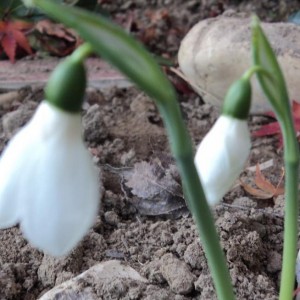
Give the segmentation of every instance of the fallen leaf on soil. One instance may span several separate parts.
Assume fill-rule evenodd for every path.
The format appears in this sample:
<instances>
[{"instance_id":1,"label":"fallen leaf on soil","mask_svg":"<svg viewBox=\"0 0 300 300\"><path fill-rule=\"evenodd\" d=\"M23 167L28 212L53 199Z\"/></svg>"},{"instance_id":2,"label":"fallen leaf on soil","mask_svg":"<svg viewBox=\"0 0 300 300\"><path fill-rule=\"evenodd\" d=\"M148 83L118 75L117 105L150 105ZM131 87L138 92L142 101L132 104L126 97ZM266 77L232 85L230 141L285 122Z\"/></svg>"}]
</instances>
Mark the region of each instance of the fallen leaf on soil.
<instances>
[{"instance_id":1,"label":"fallen leaf on soil","mask_svg":"<svg viewBox=\"0 0 300 300\"><path fill-rule=\"evenodd\" d=\"M136 19L137 27L138 27L140 31L139 38L144 44L148 44L150 41L155 40L158 34L160 29L158 24L162 21L168 22L168 21L170 17L167 9L165 8L161 8L163 9L157 10L149 9L145 11L145 16L147 21L146 25L144 22L140 22Z\"/></svg>"},{"instance_id":2,"label":"fallen leaf on soil","mask_svg":"<svg viewBox=\"0 0 300 300\"><path fill-rule=\"evenodd\" d=\"M284 194L284 188L280 187L284 174L282 174L281 178L277 186L274 186L262 173L260 169L258 163L256 166L256 172L254 181L256 185L259 189L253 187L247 184L240 180L240 182L242 186L245 190L246 192L255 197L261 199L269 199L274 197L280 195Z\"/></svg>"},{"instance_id":3,"label":"fallen leaf on soil","mask_svg":"<svg viewBox=\"0 0 300 300\"><path fill-rule=\"evenodd\" d=\"M258 164L259 167L261 171L269 168L273 166L274 165L274 161L275 160L271 159L269 160L268 160L262 163ZM256 171L257 166L256 165L254 166L247 167L247 170L252 172Z\"/></svg>"},{"instance_id":4,"label":"fallen leaf on soil","mask_svg":"<svg viewBox=\"0 0 300 300\"><path fill-rule=\"evenodd\" d=\"M178 68L171 67L170 66L169 71L175 74L178 78L178 80L172 80L172 82L178 92L180 92L183 94L194 94L194 93L195 87L193 87L193 84Z\"/></svg>"},{"instance_id":5,"label":"fallen leaf on soil","mask_svg":"<svg viewBox=\"0 0 300 300\"><path fill-rule=\"evenodd\" d=\"M71 29L66 28L64 25L52 22L49 20L40 20L35 26L35 28L39 34L38 39L41 43L44 48L51 53L60 56L65 56L71 53L81 42L81 41L77 33Z\"/></svg>"},{"instance_id":6,"label":"fallen leaf on soil","mask_svg":"<svg viewBox=\"0 0 300 300\"><path fill-rule=\"evenodd\" d=\"M30 46L26 37L25 32L32 28L32 24L22 21L6 20L2 20L0 23L0 42L2 50L4 51L12 63L14 63L16 55L17 48L19 47L26 51L28 54L32 54L32 50Z\"/></svg>"},{"instance_id":7,"label":"fallen leaf on soil","mask_svg":"<svg viewBox=\"0 0 300 300\"><path fill-rule=\"evenodd\" d=\"M175 164L168 164L167 167L157 158L149 162L143 161L135 164L133 169L125 173L124 178L125 179L124 190L126 191L130 190L130 194L134 197L128 197L132 203L142 215L158 215L175 214L180 210L186 208L185 201L183 197L182 190L177 170Z\"/></svg>"},{"instance_id":8,"label":"fallen leaf on soil","mask_svg":"<svg viewBox=\"0 0 300 300\"><path fill-rule=\"evenodd\" d=\"M278 135L279 137L279 145L280 149L283 145L283 139L280 127L278 121L275 121L268 124L264 125L258 130L252 132L252 136L256 137L260 137L274 135ZM298 136L300 132L300 103L299 103L294 100L293 99L292 106L292 113L294 125ZM264 113L264 115L269 116L276 119L276 118L275 114L271 111L267 111L269 112Z\"/></svg>"}]
</instances>

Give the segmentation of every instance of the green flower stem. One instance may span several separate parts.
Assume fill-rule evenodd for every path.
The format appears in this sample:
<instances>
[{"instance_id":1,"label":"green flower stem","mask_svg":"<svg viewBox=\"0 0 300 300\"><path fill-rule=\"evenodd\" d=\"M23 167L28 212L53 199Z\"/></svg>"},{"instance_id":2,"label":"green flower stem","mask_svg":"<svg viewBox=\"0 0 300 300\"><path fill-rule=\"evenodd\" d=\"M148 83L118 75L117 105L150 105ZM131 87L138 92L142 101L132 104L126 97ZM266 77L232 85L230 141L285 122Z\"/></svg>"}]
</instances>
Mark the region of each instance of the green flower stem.
<instances>
[{"instance_id":1,"label":"green flower stem","mask_svg":"<svg viewBox=\"0 0 300 300\"><path fill-rule=\"evenodd\" d=\"M262 67L267 71L269 76L262 72L257 73L258 80L264 92L274 109L282 130L284 141L285 182L285 207L284 230L284 234L283 257L280 292L279 300L291 300L294 287L297 250L298 220L299 209L298 205L299 154L299 150L295 132L288 93L283 74L279 65L275 54L268 40L260 26L258 18L254 16L252 24L252 42L253 60L254 64Z\"/></svg>"},{"instance_id":2,"label":"green flower stem","mask_svg":"<svg viewBox=\"0 0 300 300\"><path fill-rule=\"evenodd\" d=\"M85 44L80 45L71 55L72 60L79 62L82 62L88 57L92 54L94 53L94 51L92 45L88 43L83 43Z\"/></svg>"},{"instance_id":3,"label":"green flower stem","mask_svg":"<svg viewBox=\"0 0 300 300\"><path fill-rule=\"evenodd\" d=\"M280 295L279 300L285 300L292 299L295 280L295 274L297 251L298 229L299 202L298 197L299 167L299 153L298 144L296 139L296 135L292 121L292 117L289 111L289 116L285 117L281 123L284 140L285 150L284 156L285 164L285 207L284 230L284 240L283 257L281 278Z\"/></svg>"},{"instance_id":4,"label":"green flower stem","mask_svg":"<svg viewBox=\"0 0 300 300\"><path fill-rule=\"evenodd\" d=\"M176 101L172 101L165 105L157 104L165 123L170 141L171 148L181 175L183 187L188 201L188 205L192 212L197 226L208 263L214 282L217 295L219 300L231 300L235 299L231 279L224 254L220 246L218 235L215 226L213 217L204 195L203 189L199 181L199 177L194 164L192 144L181 115L179 107Z\"/></svg>"},{"instance_id":5,"label":"green flower stem","mask_svg":"<svg viewBox=\"0 0 300 300\"><path fill-rule=\"evenodd\" d=\"M265 70L262 66L258 65L253 65L243 74L242 78L244 78L246 80L250 80L251 77L256 73L260 73L264 75L271 80L272 80L272 77L269 72Z\"/></svg>"}]
</instances>

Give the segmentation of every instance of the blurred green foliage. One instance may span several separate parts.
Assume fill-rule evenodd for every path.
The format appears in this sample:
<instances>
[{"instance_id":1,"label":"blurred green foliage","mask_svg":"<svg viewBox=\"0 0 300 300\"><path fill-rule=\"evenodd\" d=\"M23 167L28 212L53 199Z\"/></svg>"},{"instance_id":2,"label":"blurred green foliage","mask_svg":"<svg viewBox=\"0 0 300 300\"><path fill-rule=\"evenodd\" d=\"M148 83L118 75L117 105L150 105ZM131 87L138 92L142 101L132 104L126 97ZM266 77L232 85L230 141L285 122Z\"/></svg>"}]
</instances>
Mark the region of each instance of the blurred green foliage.
<instances>
[{"instance_id":1,"label":"blurred green foliage","mask_svg":"<svg viewBox=\"0 0 300 300\"><path fill-rule=\"evenodd\" d=\"M25 7L21 0L0 0L0 19L13 18L26 20L32 22L34 22L46 17L46 15L42 13L37 9ZM93 11L97 10L98 8L97 0L51 0L57 3L64 4L72 6L76 6L84 8L88 10Z\"/></svg>"}]
</instances>

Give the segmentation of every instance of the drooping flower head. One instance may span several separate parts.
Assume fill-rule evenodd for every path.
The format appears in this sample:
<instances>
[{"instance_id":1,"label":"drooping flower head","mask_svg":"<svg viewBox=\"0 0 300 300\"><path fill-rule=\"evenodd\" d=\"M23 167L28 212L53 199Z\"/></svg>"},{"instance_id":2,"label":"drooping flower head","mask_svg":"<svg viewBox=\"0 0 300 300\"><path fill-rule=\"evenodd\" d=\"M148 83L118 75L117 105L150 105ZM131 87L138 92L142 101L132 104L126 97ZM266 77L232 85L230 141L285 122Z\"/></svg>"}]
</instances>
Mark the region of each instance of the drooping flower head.
<instances>
[{"instance_id":1,"label":"drooping flower head","mask_svg":"<svg viewBox=\"0 0 300 300\"><path fill-rule=\"evenodd\" d=\"M251 87L248 78L242 78L234 83L229 90L225 99L222 114L200 144L195 155L195 163L207 200L211 206L218 203L229 190L241 172L248 158L251 146L249 128L248 130L247 119L251 102Z\"/></svg>"},{"instance_id":2,"label":"drooping flower head","mask_svg":"<svg viewBox=\"0 0 300 300\"><path fill-rule=\"evenodd\" d=\"M22 231L31 244L50 254L57 256L66 254L81 240L96 218L100 197L98 176L89 154L83 142L80 111L86 84L86 78L83 63L70 57L55 70L46 88L46 99L39 106L36 112L28 124L17 133L8 144L0 159L0 228L5 228L13 226L19 223Z\"/></svg>"}]
</instances>

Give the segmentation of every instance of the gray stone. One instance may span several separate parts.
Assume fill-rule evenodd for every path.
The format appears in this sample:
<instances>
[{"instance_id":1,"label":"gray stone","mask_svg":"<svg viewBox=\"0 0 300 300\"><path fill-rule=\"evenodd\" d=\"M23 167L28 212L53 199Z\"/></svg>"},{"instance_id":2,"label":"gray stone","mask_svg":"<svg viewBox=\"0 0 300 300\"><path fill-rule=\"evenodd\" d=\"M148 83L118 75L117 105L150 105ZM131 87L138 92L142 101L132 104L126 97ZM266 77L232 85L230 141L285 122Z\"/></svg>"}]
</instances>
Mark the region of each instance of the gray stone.
<instances>
[{"instance_id":1,"label":"gray stone","mask_svg":"<svg viewBox=\"0 0 300 300\"><path fill-rule=\"evenodd\" d=\"M194 288L194 283L195 279L188 266L185 262L180 260L170 253L164 255L161 259L161 273L168 283L172 291L178 294L184 295L190 293Z\"/></svg>"}]
</instances>

